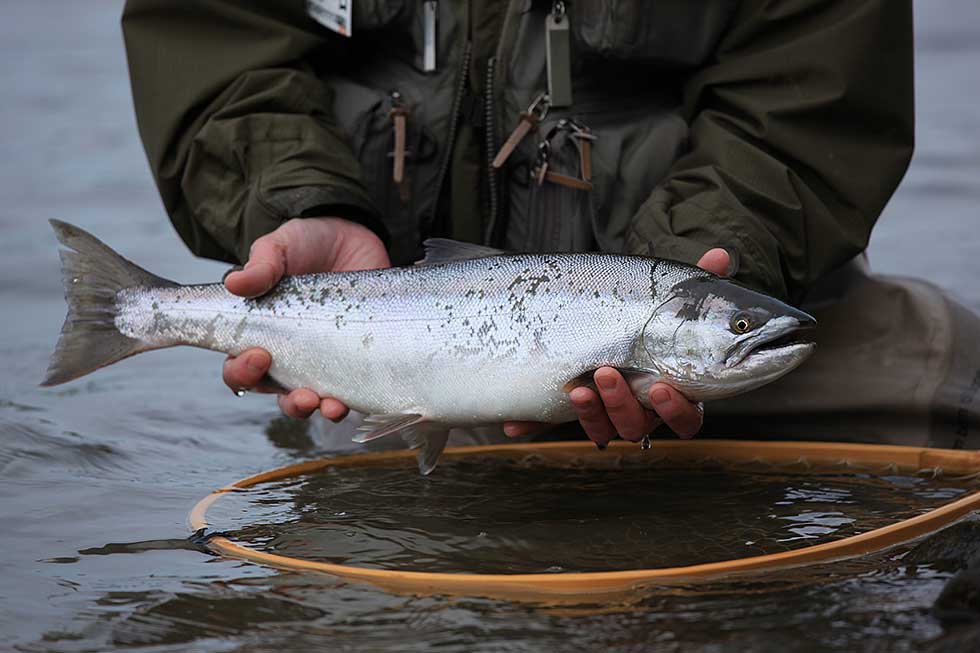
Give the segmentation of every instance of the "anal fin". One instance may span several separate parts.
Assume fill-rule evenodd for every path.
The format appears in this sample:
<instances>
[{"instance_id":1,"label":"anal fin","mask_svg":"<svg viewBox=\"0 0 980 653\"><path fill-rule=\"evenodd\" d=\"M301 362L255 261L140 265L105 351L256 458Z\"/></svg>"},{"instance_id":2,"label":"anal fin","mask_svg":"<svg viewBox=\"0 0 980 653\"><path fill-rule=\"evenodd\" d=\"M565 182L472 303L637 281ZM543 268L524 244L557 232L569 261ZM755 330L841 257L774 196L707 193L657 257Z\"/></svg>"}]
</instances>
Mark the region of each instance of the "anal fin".
<instances>
[{"instance_id":1,"label":"anal fin","mask_svg":"<svg viewBox=\"0 0 980 653\"><path fill-rule=\"evenodd\" d=\"M417 457L419 472L423 475L429 475L437 466L439 457L445 448L448 440L450 427L444 424L436 423L422 423L403 430L401 434L403 439L410 448L419 450Z\"/></svg>"},{"instance_id":2,"label":"anal fin","mask_svg":"<svg viewBox=\"0 0 980 653\"><path fill-rule=\"evenodd\" d=\"M426 421L424 417L418 414L392 414L388 415L370 415L364 418L364 423L358 429L359 433L353 437L353 442L364 443L389 435L398 433L409 447L418 450L418 463L420 474L427 475L435 469L439 458L447 443L450 429L449 425Z\"/></svg>"}]
</instances>

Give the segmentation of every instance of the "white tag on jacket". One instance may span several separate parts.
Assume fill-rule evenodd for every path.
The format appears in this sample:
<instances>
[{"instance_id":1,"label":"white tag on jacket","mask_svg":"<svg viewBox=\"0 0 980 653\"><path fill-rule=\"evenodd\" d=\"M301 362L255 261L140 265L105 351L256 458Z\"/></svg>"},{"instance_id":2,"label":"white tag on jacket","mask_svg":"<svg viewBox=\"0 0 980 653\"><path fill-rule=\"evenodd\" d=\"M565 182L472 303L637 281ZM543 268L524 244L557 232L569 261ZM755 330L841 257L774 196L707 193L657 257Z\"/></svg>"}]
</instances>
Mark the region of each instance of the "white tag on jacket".
<instances>
[{"instance_id":1,"label":"white tag on jacket","mask_svg":"<svg viewBox=\"0 0 980 653\"><path fill-rule=\"evenodd\" d=\"M438 4L436 0L426 0L423 4L423 72L434 72L437 68L436 51Z\"/></svg>"},{"instance_id":2,"label":"white tag on jacket","mask_svg":"<svg viewBox=\"0 0 980 653\"><path fill-rule=\"evenodd\" d=\"M353 0L306 0L307 12L312 18L332 31L347 37L352 36L352 8Z\"/></svg>"}]
</instances>

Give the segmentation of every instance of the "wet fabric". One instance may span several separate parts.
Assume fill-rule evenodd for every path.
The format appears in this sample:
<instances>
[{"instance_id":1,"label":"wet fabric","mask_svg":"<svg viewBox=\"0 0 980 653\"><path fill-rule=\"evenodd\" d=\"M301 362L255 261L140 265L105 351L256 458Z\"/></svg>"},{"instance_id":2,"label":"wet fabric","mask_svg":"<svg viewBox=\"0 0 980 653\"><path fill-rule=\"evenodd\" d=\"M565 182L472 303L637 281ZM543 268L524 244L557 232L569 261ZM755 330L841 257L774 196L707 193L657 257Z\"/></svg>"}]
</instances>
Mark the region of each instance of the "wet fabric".
<instances>
[{"instance_id":1,"label":"wet fabric","mask_svg":"<svg viewBox=\"0 0 980 653\"><path fill-rule=\"evenodd\" d=\"M819 328L813 334L818 350L804 365L785 377L756 391L707 405L704 433L716 436L839 441L975 449L980 448L980 318L933 284L914 279L870 274L863 259L859 259L826 280L804 307L818 319Z\"/></svg>"}]
</instances>

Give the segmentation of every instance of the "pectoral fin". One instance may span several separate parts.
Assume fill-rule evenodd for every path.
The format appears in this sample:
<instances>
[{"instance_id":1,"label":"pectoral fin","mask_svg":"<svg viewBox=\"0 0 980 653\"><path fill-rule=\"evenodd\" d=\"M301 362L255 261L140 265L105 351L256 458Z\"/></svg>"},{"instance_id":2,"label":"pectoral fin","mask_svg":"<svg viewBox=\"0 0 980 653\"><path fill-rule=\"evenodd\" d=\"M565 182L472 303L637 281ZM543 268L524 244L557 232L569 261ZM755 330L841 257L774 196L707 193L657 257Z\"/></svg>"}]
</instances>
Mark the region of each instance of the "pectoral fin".
<instances>
[{"instance_id":1,"label":"pectoral fin","mask_svg":"<svg viewBox=\"0 0 980 653\"><path fill-rule=\"evenodd\" d=\"M644 408L652 411L653 407L650 400L650 389L652 385L662 380L662 378L659 374L646 371L631 369L621 370L626 381L629 385L634 396Z\"/></svg>"},{"instance_id":2,"label":"pectoral fin","mask_svg":"<svg viewBox=\"0 0 980 653\"><path fill-rule=\"evenodd\" d=\"M588 370L568 381L562 388L564 392L569 393L573 390L580 387L585 387L595 391L596 389L594 378L595 370Z\"/></svg>"},{"instance_id":3,"label":"pectoral fin","mask_svg":"<svg viewBox=\"0 0 980 653\"><path fill-rule=\"evenodd\" d=\"M352 438L353 442L363 444L388 435L396 433L425 420L420 414L380 414L378 415L369 415L364 418L362 425L358 427L358 433Z\"/></svg>"}]
</instances>

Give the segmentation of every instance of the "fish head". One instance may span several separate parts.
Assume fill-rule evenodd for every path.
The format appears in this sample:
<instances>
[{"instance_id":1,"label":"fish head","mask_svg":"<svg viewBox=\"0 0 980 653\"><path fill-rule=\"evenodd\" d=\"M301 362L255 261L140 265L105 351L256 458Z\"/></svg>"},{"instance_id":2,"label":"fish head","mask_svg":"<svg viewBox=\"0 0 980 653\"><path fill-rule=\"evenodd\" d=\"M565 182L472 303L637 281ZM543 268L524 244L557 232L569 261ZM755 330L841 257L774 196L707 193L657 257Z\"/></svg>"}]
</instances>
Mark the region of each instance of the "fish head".
<instances>
[{"instance_id":1,"label":"fish head","mask_svg":"<svg viewBox=\"0 0 980 653\"><path fill-rule=\"evenodd\" d=\"M706 273L677 283L664 301L659 304L644 327L639 358L646 358L646 364L664 380L695 400L715 399L734 395L759 387L776 379L798 366L815 350L815 344L806 340L803 332L816 326L816 320L808 314L772 297Z\"/></svg>"}]
</instances>

